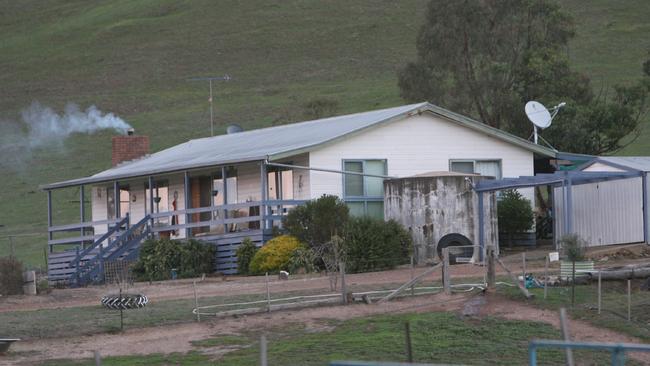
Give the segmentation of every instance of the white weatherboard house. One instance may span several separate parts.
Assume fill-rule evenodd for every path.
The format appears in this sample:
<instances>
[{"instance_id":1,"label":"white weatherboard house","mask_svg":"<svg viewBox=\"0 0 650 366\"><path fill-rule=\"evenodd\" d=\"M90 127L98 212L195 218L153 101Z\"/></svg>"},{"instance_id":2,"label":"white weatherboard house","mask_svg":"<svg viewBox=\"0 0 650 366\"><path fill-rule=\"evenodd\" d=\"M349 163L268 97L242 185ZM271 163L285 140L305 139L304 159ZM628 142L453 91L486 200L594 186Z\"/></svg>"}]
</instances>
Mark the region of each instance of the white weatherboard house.
<instances>
[{"instance_id":1,"label":"white weatherboard house","mask_svg":"<svg viewBox=\"0 0 650 366\"><path fill-rule=\"evenodd\" d=\"M227 273L236 271L230 244L239 244L245 236L262 243L289 208L325 194L337 195L345 201L353 214L383 217L383 178L411 176L432 171L452 171L481 174L498 178L534 175L534 160L555 158L557 152L428 103L421 103L193 140L132 161L128 161L92 176L43 186L50 199L54 190L67 187L82 187L80 195L91 194L91 221L87 220L84 205L80 224L54 226L49 205L50 246L75 243L91 244L73 260L93 260L92 250L112 251L98 242L120 241L120 248L134 247L140 238L151 233L177 238L195 237L215 243L224 252L217 257L217 270ZM137 254L137 249L125 249L100 258L109 260ZM73 238L59 238L60 232L77 232ZM61 276L66 277L65 261L61 259ZM52 260L58 255L63 258L63 254L51 253ZM119 136L128 140L139 136ZM128 222L129 231L124 234Z\"/></svg>"}]
</instances>

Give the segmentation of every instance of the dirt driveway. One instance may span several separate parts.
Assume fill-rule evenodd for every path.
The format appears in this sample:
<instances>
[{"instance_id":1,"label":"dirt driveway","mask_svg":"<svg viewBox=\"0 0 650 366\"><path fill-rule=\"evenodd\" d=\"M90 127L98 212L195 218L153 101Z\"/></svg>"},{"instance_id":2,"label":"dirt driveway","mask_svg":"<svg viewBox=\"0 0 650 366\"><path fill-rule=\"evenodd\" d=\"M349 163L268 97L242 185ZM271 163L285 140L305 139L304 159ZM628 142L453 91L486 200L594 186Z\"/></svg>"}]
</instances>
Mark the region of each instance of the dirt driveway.
<instances>
[{"instance_id":1,"label":"dirt driveway","mask_svg":"<svg viewBox=\"0 0 650 366\"><path fill-rule=\"evenodd\" d=\"M0 312L98 305L101 297L108 293L117 292L119 288L115 286L92 286L92 287L73 289L54 289L50 294L35 296L12 296L4 299L0 298ZM228 296L265 293L266 287L264 276L250 277L232 276L230 277L213 277L197 282L197 292L200 297ZM144 293L153 301L193 298L193 280L182 280L147 283L137 283L127 291ZM411 268L401 268L389 271L350 274L345 277L349 286L359 286L404 283L411 279ZM310 290L329 289L329 280L327 276L321 275L298 275L289 280L281 281L274 276L270 284L271 292L275 293ZM451 278L484 277L485 267L467 264L451 266ZM428 278L432 281L441 279L441 272L437 271ZM416 274L423 272L427 267L419 267L414 270Z\"/></svg>"},{"instance_id":2,"label":"dirt driveway","mask_svg":"<svg viewBox=\"0 0 650 366\"><path fill-rule=\"evenodd\" d=\"M280 311L269 314L259 314L234 318L213 319L204 322L161 327L130 329L121 334L102 334L90 336L40 340L17 343L14 348L14 357L5 360L11 365L23 365L54 358L91 358L95 349L105 356L185 352L193 349L191 342L212 337L216 334L239 334L255 329L260 330L296 324L301 324L316 331L327 327L327 320L343 320L380 314L429 311L452 311L471 316L495 316L509 319L541 321L559 327L558 315L554 312L539 309L495 295L469 294L457 294L450 296L438 294L411 298L406 298L382 304L357 304L349 306L334 306L302 309L293 311ZM570 327L573 339L586 341L607 342L614 340L622 342L642 343L640 340L608 330L595 327L584 322L571 320ZM631 357L644 363L650 364L650 354L631 354ZM216 355L228 352L228 347L221 349L209 349L210 354ZM475 310L467 313L468 307Z\"/></svg>"}]
</instances>

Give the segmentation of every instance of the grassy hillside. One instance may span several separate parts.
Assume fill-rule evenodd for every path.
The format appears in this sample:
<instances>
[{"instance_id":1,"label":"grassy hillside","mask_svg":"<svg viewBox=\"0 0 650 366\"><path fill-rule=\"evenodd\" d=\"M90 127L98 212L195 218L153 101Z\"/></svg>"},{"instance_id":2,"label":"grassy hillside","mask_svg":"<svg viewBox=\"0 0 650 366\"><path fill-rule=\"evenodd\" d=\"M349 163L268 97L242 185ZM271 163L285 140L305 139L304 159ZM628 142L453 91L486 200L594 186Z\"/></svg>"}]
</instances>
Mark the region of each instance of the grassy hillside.
<instances>
[{"instance_id":1,"label":"grassy hillside","mask_svg":"<svg viewBox=\"0 0 650 366\"><path fill-rule=\"evenodd\" d=\"M160 0L68 1L0 1L0 98L0 120L4 126L19 118L19 111L35 100L59 110L70 101L85 107L92 104L125 118L140 133L150 135L154 151L193 138L205 136L210 132L206 83L186 81L190 77L230 74L234 80L216 85L216 120L220 134L228 123L240 123L245 129L300 120L310 113L309 102L331 103L335 113L347 113L402 104L396 84L395 71L415 54L414 42L427 1L285 1L272 4L262 1L184 1ZM0 194L0 237L20 233L38 233L40 237L16 239L20 256L33 264L42 263L45 218L45 197L37 185L86 175L110 167L110 132L91 135L75 135L62 146L37 149L28 156L9 159L20 164L2 163L5 173ZM576 67L589 73L598 86L633 81L640 73L640 63L646 54L650 3L643 0L596 0L588 2L573 0L561 2L578 20L578 35L568 51ZM75 221L78 214L77 192L55 192L55 215L63 222ZM627 153L650 154L649 131L629 149ZM8 253L8 241L0 238L0 255Z\"/></svg>"}]
</instances>

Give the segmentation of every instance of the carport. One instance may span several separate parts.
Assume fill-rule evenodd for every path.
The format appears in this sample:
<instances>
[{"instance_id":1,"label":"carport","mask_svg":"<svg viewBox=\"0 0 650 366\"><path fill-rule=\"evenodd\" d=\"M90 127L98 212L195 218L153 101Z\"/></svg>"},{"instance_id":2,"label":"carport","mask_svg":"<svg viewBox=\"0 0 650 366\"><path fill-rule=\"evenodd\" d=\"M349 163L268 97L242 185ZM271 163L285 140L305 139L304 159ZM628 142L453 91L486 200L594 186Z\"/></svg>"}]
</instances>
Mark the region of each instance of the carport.
<instances>
[{"instance_id":1,"label":"carport","mask_svg":"<svg viewBox=\"0 0 650 366\"><path fill-rule=\"evenodd\" d=\"M535 176L523 176L516 178L508 178L497 180L483 180L476 183L473 187L478 196L478 208L479 244L483 255L485 248L485 222L483 206L485 193L509 189L528 188L540 186L550 186L561 189L562 195L561 199L563 210L562 214L558 215L554 212L554 220L561 220L562 227L564 233L574 233L573 200L572 188L580 185L636 178L642 178L643 194L643 203L647 202L646 175L639 171L605 172L563 171L550 174L539 174ZM643 204L642 214L643 218L643 240L648 243L648 205ZM558 242L556 233L554 233L554 240L557 249Z\"/></svg>"}]
</instances>

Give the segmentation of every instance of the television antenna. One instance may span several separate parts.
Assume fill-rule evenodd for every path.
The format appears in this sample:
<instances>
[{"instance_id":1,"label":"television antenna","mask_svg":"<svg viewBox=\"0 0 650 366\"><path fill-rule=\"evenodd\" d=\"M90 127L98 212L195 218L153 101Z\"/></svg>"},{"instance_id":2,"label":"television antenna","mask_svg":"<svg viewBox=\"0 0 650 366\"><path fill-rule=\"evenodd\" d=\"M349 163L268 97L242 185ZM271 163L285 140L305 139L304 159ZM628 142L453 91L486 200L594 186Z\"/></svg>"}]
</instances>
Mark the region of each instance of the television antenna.
<instances>
[{"instance_id":1,"label":"television antenna","mask_svg":"<svg viewBox=\"0 0 650 366\"><path fill-rule=\"evenodd\" d=\"M534 130L532 135L534 143L537 144L540 138L543 140L539 134L538 129L545 129L551 126L553 118L556 116L560 108L564 107L567 104L563 101L549 110L542 104L536 101L528 101L525 106L525 112L528 118L533 125ZM549 143L544 140L547 145Z\"/></svg>"},{"instance_id":2,"label":"television antenna","mask_svg":"<svg viewBox=\"0 0 650 366\"><path fill-rule=\"evenodd\" d=\"M214 124L213 117L214 113L213 108L213 89L212 85L213 81L227 81L231 80L231 76L227 75L222 76L210 77L203 77L191 78L187 81L205 81L205 80L209 81L209 94L210 112L211 132L211 136L214 136Z\"/></svg>"}]
</instances>

